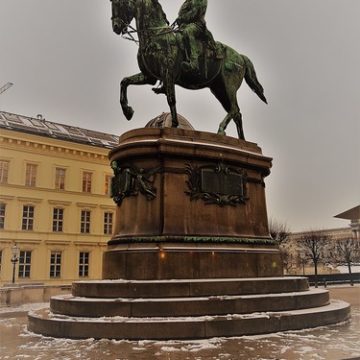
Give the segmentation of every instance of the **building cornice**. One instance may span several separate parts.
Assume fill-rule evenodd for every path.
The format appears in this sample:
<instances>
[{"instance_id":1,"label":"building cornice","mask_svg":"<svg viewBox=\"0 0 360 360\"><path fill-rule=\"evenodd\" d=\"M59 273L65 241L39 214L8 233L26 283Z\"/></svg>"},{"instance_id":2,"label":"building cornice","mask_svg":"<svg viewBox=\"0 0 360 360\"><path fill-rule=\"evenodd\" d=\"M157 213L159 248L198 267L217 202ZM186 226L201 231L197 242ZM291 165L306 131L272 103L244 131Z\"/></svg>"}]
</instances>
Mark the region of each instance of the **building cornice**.
<instances>
[{"instance_id":1,"label":"building cornice","mask_svg":"<svg viewBox=\"0 0 360 360\"><path fill-rule=\"evenodd\" d=\"M51 205L66 206L68 206L72 204L72 202L71 201L67 201L53 200L48 200L48 203Z\"/></svg>"},{"instance_id":2,"label":"building cornice","mask_svg":"<svg viewBox=\"0 0 360 360\"><path fill-rule=\"evenodd\" d=\"M0 195L0 200L5 201L7 201L15 199L15 196L4 195Z\"/></svg>"},{"instance_id":3,"label":"building cornice","mask_svg":"<svg viewBox=\"0 0 360 360\"><path fill-rule=\"evenodd\" d=\"M21 202L32 203L39 203L43 201L44 200L40 198L28 197L17 197L17 200Z\"/></svg>"},{"instance_id":4,"label":"building cornice","mask_svg":"<svg viewBox=\"0 0 360 360\"><path fill-rule=\"evenodd\" d=\"M81 191L58 190L57 189L38 187L31 187L31 190L33 190L50 193L62 194L65 196L74 195L79 196L83 196L87 198L91 197L94 198L104 198L112 202L111 198L107 195L103 194L89 193L85 193ZM18 189L27 190L30 188L24 185L11 184L8 183L4 184L0 184L0 187L4 187ZM15 199L15 196L1 195L0 194L0 199L2 198L5 200L11 200ZM58 200L54 200L50 199L47 201L56 201ZM108 205L111 206L113 205Z\"/></svg>"},{"instance_id":5,"label":"building cornice","mask_svg":"<svg viewBox=\"0 0 360 360\"><path fill-rule=\"evenodd\" d=\"M98 204L90 203L78 202L76 203L77 207L86 208L94 208L98 207Z\"/></svg>"}]
</instances>

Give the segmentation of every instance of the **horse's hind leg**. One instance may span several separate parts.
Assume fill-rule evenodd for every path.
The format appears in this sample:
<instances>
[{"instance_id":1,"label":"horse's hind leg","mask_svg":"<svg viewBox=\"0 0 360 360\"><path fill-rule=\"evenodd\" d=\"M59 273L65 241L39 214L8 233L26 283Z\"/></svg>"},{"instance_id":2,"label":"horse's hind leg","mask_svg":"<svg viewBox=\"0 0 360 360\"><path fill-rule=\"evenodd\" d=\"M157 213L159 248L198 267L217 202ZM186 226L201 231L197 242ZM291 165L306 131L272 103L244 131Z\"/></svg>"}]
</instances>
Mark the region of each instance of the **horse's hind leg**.
<instances>
[{"instance_id":1,"label":"horse's hind leg","mask_svg":"<svg viewBox=\"0 0 360 360\"><path fill-rule=\"evenodd\" d=\"M231 113L228 113L222 122L220 123L219 128L217 133L220 135L226 135L226 134L225 130L229 123L232 119L232 117L233 117Z\"/></svg>"},{"instance_id":2,"label":"horse's hind leg","mask_svg":"<svg viewBox=\"0 0 360 360\"><path fill-rule=\"evenodd\" d=\"M156 79L147 76L142 73L139 73L129 77L125 77L121 82L120 87L120 103L124 114L127 120L131 120L132 117L134 113L134 110L128 104L127 93L127 89L129 85L141 85L148 84L153 85L156 83Z\"/></svg>"},{"instance_id":3,"label":"horse's hind leg","mask_svg":"<svg viewBox=\"0 0 360 360\"><path fill-rule=\"evenodd\" d=\"M239 139L244 139L244 134L242 126L242 116L240 112L240 109L238 105L236 94L238 87L230 90L226 89L225 86L219 86L219 83L214 83L211 89L212 92L222 105L227 112L228 113L224 119L219 125L218 134L222 135L226 135L225 130L232 119L233 119L236 125ZM223 84L222 80L220 84Z\"/></svg>"},{"instance_id":4,"label":"horse's hind leg","mask_svg":"<svg viewBox=\"0 0 360 360\"><path fill-rule=\"evenodd\" d=\"M239 139L245 140L244 132L243 130L242 119L242 115L240 111L241 110L239 110L234 117L234 121L236 125Z\"/></svg>"},{"instance_id":5,"label":"horse's hind leg","mask_svg":"<svg viewBox=\"0 0 360 360\"><path fill-rule=\"evenodd\" d=\"M219 124L218 134L225 135L226 135L225 130L227 127L230 121L233 119L236 125L239 139L245 140L242 123L242 116L239 108L237 104L236 98L235 97L235 102L232 104L231 109L226 116L223 121Z\"/></svg>"}]
</instances>

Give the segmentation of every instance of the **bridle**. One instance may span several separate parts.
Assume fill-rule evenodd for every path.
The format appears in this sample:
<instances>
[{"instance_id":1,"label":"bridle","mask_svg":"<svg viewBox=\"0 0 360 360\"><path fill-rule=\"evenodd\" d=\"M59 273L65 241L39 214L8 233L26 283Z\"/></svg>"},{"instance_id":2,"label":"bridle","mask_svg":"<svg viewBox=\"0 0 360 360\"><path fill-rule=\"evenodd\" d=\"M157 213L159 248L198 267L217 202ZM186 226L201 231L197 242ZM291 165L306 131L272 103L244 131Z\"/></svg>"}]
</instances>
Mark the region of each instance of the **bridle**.
<instances>
[{"instance_id":1,"label":"bridle","mask_svg":"<svg viewBox=\"0 0 360 360\"><path fill-rule=\"evenodd\" d=\"M118 16L112 16L111 18L112 22L115 19L122 25L124 26L124 30L122 30L121 37L127 40L135 42L138 45L140 41L134 38L133 34L139 34L141 31L138 30L132 26L129 22L125 21ZM152 27L147 30L158 30L165 29L167 30L154 35L157 36L179 32L179 30L178 26L175 21L174 23L168 26L164 27ZM110 0L113 4L114 5L120 5L123 0Z\"/></svg>"}]
</instances>

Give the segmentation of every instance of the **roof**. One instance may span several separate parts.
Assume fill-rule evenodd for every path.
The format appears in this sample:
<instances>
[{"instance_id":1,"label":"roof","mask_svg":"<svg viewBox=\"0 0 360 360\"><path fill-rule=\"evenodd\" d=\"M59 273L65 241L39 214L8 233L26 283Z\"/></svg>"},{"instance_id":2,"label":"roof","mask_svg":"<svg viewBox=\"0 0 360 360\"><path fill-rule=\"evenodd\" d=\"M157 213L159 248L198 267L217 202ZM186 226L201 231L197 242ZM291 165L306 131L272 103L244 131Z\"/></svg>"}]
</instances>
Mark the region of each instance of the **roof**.
<instances>
[{"instance_id":1,"label":"roof","mask_svg":"<svg viewBox=\"0 0 360 360\"><path fill-rule=\"evenodd\" d=\"M0 129L2 128L21 132L63 140L99 147L113 149L118 143L118 136L87 129L67 125L48 121L42 118L43 117L34 118L16 114L0 111Z\"/></svg>"},{"instance_id":2,"label":"roof","mask_svg":"<svg viewBox=\"0 0 360 360\"><path fill-rule=\"evenodd\" d=\"M333 217L338 218L352 220L360 220L360 205L359 205L352 208Z\"/></svg>"}]
</instances>

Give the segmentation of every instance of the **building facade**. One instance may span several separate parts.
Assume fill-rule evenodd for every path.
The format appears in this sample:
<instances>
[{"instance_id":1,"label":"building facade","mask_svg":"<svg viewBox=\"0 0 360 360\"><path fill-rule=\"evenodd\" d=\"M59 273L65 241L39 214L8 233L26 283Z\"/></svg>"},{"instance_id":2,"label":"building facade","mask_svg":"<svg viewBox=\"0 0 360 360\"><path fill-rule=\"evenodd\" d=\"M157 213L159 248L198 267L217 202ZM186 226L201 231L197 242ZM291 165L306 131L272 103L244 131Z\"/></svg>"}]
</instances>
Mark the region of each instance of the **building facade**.
<instances>
[{"instance_id":1,"label":"building facade","mask_svg":"<svg viewBox=\"0 0 360 360\"><path fill-rule=\"evenodd\" d=\"M12 248L15 244L18 249L18 260L15 266L15 278L17 283L67 284L80 279L101 279L102 254L112 234L116 208L110 196L112 171L109 165L108 153L117 143L117 136L46 121L40 117L33 118L0 111L0 285L11 282L13 277Z\"/></svg>"},{"instance_id":2,"label":"building facade","mask_svg":"<svg viewBox=\"0 0 360 360\"><path fill-rule=\"evenodd\" d=\"M314 275L314 268L311 260L304 255L304 250L299 244L304 237L312 235L325 238L329 246L333 243L342 241L354 238L354 234L350 226L345 228L325 229L299 232L290 234L289 239L286 245L286 250L289 260L290 274L299 275ZM322 255L319 262L318 273L321 274L330 274L340 272L335 267L327 265L329 262L327 258L328 254L328 246L323 246L325 247L318 250Z\"/></svg>"}]
</instances>

